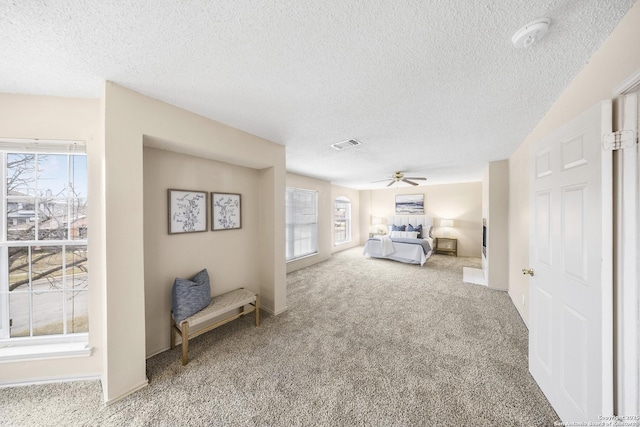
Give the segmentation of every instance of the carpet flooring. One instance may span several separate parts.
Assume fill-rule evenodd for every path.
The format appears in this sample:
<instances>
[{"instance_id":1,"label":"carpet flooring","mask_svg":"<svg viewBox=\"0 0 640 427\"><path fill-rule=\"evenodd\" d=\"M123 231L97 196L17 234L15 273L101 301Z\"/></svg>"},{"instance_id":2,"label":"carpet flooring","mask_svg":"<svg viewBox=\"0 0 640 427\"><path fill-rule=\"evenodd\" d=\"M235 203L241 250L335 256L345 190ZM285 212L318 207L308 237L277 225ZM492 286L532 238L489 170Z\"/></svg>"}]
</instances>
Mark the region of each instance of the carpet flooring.
<instances>
[{"instance_id":1,"label":"carpet flooring","mask_svg":"<svg viewBox=\"0 0 640 427\"><path fill-rule=\"evenodd\" d=\"M17 426L315 426L553 426L559 419L528 372L527 330L506 293L462 282L463 267L479 267L479 259L434 255L423 267L363 257L361 247L337 253L328 261L288 274L288 310L278 316L263 315L260 327L255 328L249 315L190 341L190 364L181 366L179 348L164 352L147 360L148 387L110 406L103 405L99 381L83 381L0 389L0 425Z\"/></svg>"}]
</instances>

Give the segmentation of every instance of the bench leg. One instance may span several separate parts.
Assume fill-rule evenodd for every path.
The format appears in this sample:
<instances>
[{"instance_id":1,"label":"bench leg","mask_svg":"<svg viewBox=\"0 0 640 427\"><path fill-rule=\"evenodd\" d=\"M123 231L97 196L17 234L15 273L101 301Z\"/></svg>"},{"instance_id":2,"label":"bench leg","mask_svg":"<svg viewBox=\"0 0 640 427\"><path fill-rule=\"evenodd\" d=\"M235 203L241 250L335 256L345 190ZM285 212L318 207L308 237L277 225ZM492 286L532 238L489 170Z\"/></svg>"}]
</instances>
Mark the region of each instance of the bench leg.
<instances>
[{"instance_id":1,"label":"bench leg","mask_svg":"<svg viewBox=\"0 0 640 427\"><path fill-rule=\"evenodd\" d=\"M176 348L175 347L175 340L176 342L175 336L176 332L175 331L175 322L173 318L173 316L171 316L170 327L170 349Z\"/></svg>"},{"instance_id":2,"label":"bench leg","mask_svg":"<svg viewBox=\"0 0 640 427\"><path fill-rule=\"evenodd\" d=\"M254 322L256 327L259 326L259 315L260 303L259 296L260 295L256 294L255 309L254 314Z\"/></svg>"},{"instance_id":3,"label":"bench leg","mask_svg":"<svg viewBox=\"0 0 640 427\"><path fill-rule=\"evenodd\" d=\"M185 322L181 324L182 330L181 334L182 336L182 364L183 366L187 364L188 362L188 350L189 330L189 326L187 322Z\"/></svg>"}]
</instances>

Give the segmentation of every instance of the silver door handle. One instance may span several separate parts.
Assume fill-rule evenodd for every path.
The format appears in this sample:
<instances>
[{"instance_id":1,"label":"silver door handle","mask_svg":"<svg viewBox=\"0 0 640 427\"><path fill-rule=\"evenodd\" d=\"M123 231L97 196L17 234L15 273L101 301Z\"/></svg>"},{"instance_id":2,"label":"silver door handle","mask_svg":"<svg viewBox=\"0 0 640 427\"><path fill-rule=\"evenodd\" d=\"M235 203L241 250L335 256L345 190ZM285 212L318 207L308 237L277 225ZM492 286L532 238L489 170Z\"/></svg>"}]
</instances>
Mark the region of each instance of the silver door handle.
<instances>
[{"instance_id":1,"label":"silver door handle","mask_svg":"<svg viewBox=\"0 0 640 427\"><path fill-rule=\"evenodd\" d=\"M523 269L522 270L523 275L525 275L529 274L530 276L534 276L534 270L532 268L526 269L527 268Z\"/></svg>"}]
</instances>

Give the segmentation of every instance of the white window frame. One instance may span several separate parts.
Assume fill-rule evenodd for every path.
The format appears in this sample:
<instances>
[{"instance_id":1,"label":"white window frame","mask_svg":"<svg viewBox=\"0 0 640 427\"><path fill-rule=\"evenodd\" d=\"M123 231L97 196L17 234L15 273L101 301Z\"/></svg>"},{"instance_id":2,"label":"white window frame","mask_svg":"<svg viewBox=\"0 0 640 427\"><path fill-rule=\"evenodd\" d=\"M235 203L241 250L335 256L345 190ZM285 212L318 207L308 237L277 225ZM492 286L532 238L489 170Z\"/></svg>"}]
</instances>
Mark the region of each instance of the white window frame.
<instances>
[{"instance_id":1,"label":"white window frame","mask_svg":"<svg viewBox=\"0 0 640 427\"><path fill-rule=\"evenodd\" d=\"M303 189L291 187L287 187L285 196L286 224L286 261L289 262L310 256L318 254L318 192L313 190ZM308 206L308 208L312 208L313 214L303 214L299 212L296 214L304 216L306 222L300 222L290 221L289 218L293 218L296 213L291 211L294 207L289 202L289 194L301 193L312 196L312 202L313 206ZM312 234L311 238L315 243L315 247L311 251L300 253L295 253L295 241L300 239L295 239L296 226L312 226Z\"/></svg>"},{"instance_id":2,"label":"white window frame","mask_svg":"<svg viewBox=\"0 0 640 427\"><path fill-rule=\"evenodd\" d=\"M352 237L351 234L351 203L350 199L344 196L340 196L335 199L334 204L334 244L335 246L351 242ZM337 226L337 222L344 222L345 226L345 238L338 241L338 233L342 233L342 231L338 231ZM345 208L345 213L344 218L339 217L339 210Z\"/></svg>"},{"instance_id":3,"label":"white window frame","mask_svg":"<svg viewBox=\"0 0 640 427\"><path fill-rule=\"evenodd\" d=\"M36 226L36 240L7 241L7 205L6 182L0 184L0 197L2 205L0 220L0 362L37 358L39 359L48 357L90 355L91 349L88 345L88 332L67 333L67 322L63 321L63 334L20 337L10 337L9 313L8 270L8 253L9 247L29 246L60 246L64 252L68 246L88 246L87 239L72 239L67 228L67 238L63 240L37 240L38 231ZM2 159L0 163L0 174L5 178L7 173L6 166L6 157L8 153L38 154L45 155L86 155L85 141L35 140L11 139L0 139L0 155ZM65 257L63 257L62 281L66 280ZM63 319L66 319L66 304L63 304ZM63 288L62 292L63 298L67 289ZM87 194L84 198L89 199Z\"/></svg>"}]
</instances>

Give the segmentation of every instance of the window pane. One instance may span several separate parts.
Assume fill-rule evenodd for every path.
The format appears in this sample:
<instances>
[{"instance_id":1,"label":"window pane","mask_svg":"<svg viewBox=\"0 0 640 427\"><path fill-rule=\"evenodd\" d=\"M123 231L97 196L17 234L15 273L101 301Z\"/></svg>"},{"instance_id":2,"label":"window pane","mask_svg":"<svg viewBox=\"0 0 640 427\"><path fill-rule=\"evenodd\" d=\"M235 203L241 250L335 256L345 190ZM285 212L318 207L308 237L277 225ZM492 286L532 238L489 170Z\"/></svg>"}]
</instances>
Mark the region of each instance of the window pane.
<instances>
[{"instance_id":1,"label":"window pane","mask_svg":"<svg viewBox=\"0 0 640 427\"><path fill-rule=\"evenodd\" d=\"M68 246L66 249L66 281L65 290L84 290L88 289L88 275L87 246Z\"/></svg>"},{"instance_id":2,"label":"window pane","mask_svg":"<svg viewBox=\"0 0 640 427\"><path fill-rule=\"evenodd\" d=\"M44 197L40 199L38 214L38 231L39 240L64 240L68 239L67 231L68 217L68 203L67 199L60 199Z\"/></svg>"},{"instance_id":3,"label":"window pane","mask_svg":"<svg viewBox=\"0 0 640 427\"><path fill-rule=\"evenodd\" d=\"M69 231L71 240L87 240L87 199L73 199L71 202L71 210L70 227Z\"/></svg>"},{"instance_id":4,"label":"window pane","mask_svg":"<svg viewBox=\"0 0 640 427\"><path fill-rule=\"evenodd\" d=\"M7 191L7 196L36 196L35 182L36 154L13 154L9 153L7 156L7 175L6 179Z\"/></svg>"},{"instance_id":5,"label":"window pane","mask_svg":"<svg viewBox=\"0 0 640 427\"><path fill-rule=\"evenodd\" d=\"M65 296L67 327L67 333L88 332L88 276L87 246L68 246L66 249L66 268Z\"/></svg>"},{"instance_id":6,"label":"window pane","mask_svg":"<svg viewBox=\"0 0 640 427\"><path fill-rule=\"evenodd\" d=\"M286 244L287 261L288 260L312 254L317 252L317 192L308 190L303 190L291 188L287 188L286 193L286 219L287 223Z\"/></svg>"},{"instance_id":7,"label":"window pane","mask_svg":"<svg viewBox=\"0 0 640 427\"><path fill-rule=\"evenodd\" d=\"M62 309L63 305L62 292L63 287L62 272L62 246L33 246L31 250L31 259L32 265L31 269L33 301L33 336L59 334L63 334L63 314Z\"/></svg>"},{"instance_id":8,"label":"window pane","mask_svg":"<svg viewBox=\"0 0 640 427\"><path fill-rule=\"evenodd\" d=\"M36 199L34 198L12 197L7 199L7 211L6 215L7 223L7 240L35 240L35 229L36 213L35 211Z\"/></svg>"},{"instance_id":9,"label":"window pane","mask_svg":"<svg viewBox=\"0 0 640 427\"><path fill-rule=\"evenodd\" d=\"M33 246L31 252L32 272L31 274L33 291L62 290L62 246Z\"/></svg>"},{"instance_id":10,"label":"window pane","mask_svg":"<svg viewBox=\"0 0 640 427\"><path fill-rule=\"evenodd\" d=\"M73 333L88 332L88 291L73 290L65 292L66 299L67 333Z\"/></svg>"},{"instance_id":11,"label":"window pane","mask_svg":"<svg viewBox=\"0 0 640 427\"><path fill-rule=\"evenodd\" d=\"M68 167L67 162L67 155L39 155L39 165L37 186L39 195L43 197L66 198L67 194Z\"/></svg>"},{"instance_id":12,"label":"window pane","mask_svg":"<svg viewBox=\"0 0 640 427\"><path fill-rule=\"evenodd\" d=\"M344 197L340 197L335 200L334 209L334 239L336 244L350 241L350 229L349 225L350 219L350 201Z\"/></svg>"},{"instance_id":13,"label":"window pane","mask_svg":"<svg viewBox=\"0 0 640 427\"><path fill-rule=\"evenodd\" d=\"M33 335L35 336L59 334L63 333L63 293L61 292L33 292Z\"/></svg>"},{"instance_id":14,"label":"window pane","mask_svg":"<svg viewBox=\"0 0 640 427\"><path fill-rule=\"evenodd\" d=\"M70 197L77 198L82 198L86 199L88 193L87 190L87 159L85 155L73 155L69 156L70 166L70 188L71 192Z\"/></svg>"},{"instance_id":15,"label":"window pane","mask_svg":"<svg viewBox=\"0 0 640 427\"><path fill-rule=\"evenodd\" d=\"M30 295L29 292L14 291L9 293L9 312L11 328L10 329L10 337L22 337L30 335L29 328Z\"/></svg>"},{"instance_id":16,"label":"window pane","mask_svg":"<svg viewBox=\"0 0 640 427\"><path fill-rule=\"evenodd\" d=\"M9 290L10 291L16 290L21 291L29 290L29 264L28 247L9 247L8 252Z\"/></svg>"}]
</instances>

